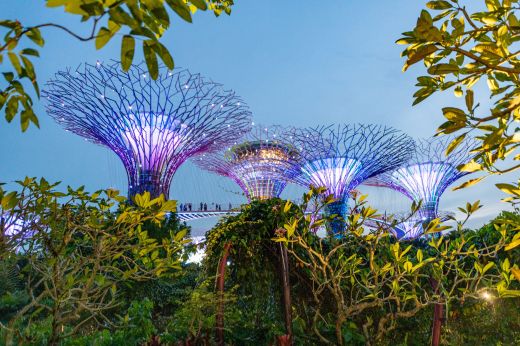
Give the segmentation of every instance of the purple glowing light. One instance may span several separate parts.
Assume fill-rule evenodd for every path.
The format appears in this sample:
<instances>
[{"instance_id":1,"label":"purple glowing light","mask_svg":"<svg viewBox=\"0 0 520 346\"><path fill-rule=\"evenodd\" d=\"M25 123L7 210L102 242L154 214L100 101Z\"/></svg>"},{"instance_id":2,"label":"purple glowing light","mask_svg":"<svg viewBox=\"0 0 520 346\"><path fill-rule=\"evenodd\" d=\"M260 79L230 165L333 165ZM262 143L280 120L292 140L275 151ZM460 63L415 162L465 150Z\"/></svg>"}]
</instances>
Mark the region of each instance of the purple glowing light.
<instances>
[{"instance_id":1,"label":"purple glowing light","mask_svg":"<svg viewBox=\"0 0 520 346\"><path fill-rule=\"evenodd\" d=\"M295 145L301 149L302 164L300 172L294 175L294 181L304 186L314 185L323 187L338 200L347 200L350 193L365 179L398 167L409 159L414 147L414 141L407 135L397 130L387 127L375 125L346 125L299 129L294 132Z\"/></svg>"},{"instance_id":2,"label":"purple glowing light","mask_svg":"<svg viewBox=\"0 0 520 346\"><path fill-rule=\"evenodd\" d=\"M328 191L336 198L339 199L347 195L349 187L352 185L353 181L362 169L362 165L360 161L342 157L337 158L330 158L308 162L301 167L302 173L308 176L309 183L315 186L322 186L327 187Z\"/></svg>"},{"instance_id":3,"label":"purple glowing light","mask_svg":"<svg viewBox=\"0 0 520 346\"><path fill-rule=\"evenodd\" d=\"M469 150L474 145L474 141L470 139L464 140L450 155L445 156L446 149L453 138L448 137L436 137L425 140L420 140L412 157L405 165L391 172L386 172L366 181L365 184L371 186L378 186L390 188L400 192L416 203L421 203L421 207L418 213L420 219L428 222L438 217L438 208L441 195L453 182L470 173L458 171L457 167L470 161L474 155ZM421 228L415 220L403 224L409 239L411 236L418 237L423 233Z\"/></svg>"},{"instance_id":4,"label":"purple glowing light","mask_svg":"<svg viewBox=\"0 0 520 346\"><path fill-rule=\"evenodd\" d=\"M279 196L288 182L291 173L297 171L299 164L299 153L294 147L289 136L289 130L279 126L272 126L267 128L260 126L255 126L252 131L231 146L214 153L200 157L195 161L201 168L232 179L239 185L249 200L256 199L267 199Z\"/></svg>"},{"instance_id":5,"label":"purple glowing light","mask_svg":"<svg viewBox=\"0 0 520 346\"><path fill-rule=\"evenodd\" d=\"M170 71L161 66L158 80L148 78L145 67L135 64L126 72L121 71L119 62L109 64L83 65L73 74L68 71L58 72L55 77L47 83L44 93L47 100L47 112L68 131L73 132L95 143L109 148L119 156L126 168L130 195L149 191L153 197L163 194L167 197L172 178L179 166L192 156L218 150L229 145L249 131L251 127L251 114L247 106L234 92L223 89L221 85L185 70ZM213 107L217 103L221 107Z\"/></svg>"}]
</instances>

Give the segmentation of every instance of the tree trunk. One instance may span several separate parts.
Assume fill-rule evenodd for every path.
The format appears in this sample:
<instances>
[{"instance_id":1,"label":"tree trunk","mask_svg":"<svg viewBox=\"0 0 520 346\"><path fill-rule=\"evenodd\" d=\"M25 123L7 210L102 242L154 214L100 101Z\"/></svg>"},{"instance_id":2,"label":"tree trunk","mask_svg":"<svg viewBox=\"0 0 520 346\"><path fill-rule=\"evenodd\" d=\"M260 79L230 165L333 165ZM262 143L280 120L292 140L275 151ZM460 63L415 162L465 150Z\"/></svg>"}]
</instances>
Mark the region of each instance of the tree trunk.
<instances>
[{"instance_id":1,"label":"tree trunk","mask_svg":"<svg viewBox=\"0 0 520 346\"><path fill-rule=\"evenodd\" d=\"M434 312L432 330L432 341L431 346L440 346L441 332L443 317L443 304L437 303L434 306ZM433 289L437 294L438 288L438 281L430 277L430 281Z\"/></svg>"},{"instance_id":2,"label":"tree trunk","mask_svg":"<svg viewBox=\"0 0 520 346\"><path fill-rule=\"evenodd\" d=\"M225 273L229 251L231 247L231 243L225 243L224 250L221 259L219 263L216 284L217 291L218 297L218 303L216 319L216 344L220 346L224 346L224 293Z\"/></svg>"},{"instance_id":3,"label":"tree trunk","mask_svg":"<svg viewBox=\"0 0 520 346\"><path fill-rule=\"evenodd\" d=\"M280 267L283 289L283 298L284 314L286 334L289 344L292 344L292 323L291 298L289 280L289 272L288 255L287 248L280 242L279 244L281 268Z\"/></svg>"}]
</instances>

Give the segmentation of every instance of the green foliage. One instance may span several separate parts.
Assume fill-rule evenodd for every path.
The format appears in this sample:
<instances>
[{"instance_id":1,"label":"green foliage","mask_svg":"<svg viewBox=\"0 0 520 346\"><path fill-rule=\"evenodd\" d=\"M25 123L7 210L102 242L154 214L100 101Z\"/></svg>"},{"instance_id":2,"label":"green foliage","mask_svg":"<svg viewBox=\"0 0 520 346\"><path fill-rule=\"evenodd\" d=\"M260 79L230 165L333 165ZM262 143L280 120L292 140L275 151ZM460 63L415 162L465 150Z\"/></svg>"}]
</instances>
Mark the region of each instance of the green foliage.
<instances>
[{"instance_id":1,"label":"green foliage","mask_svg":"<svg viewBox=\"0 0 520 346\"><path fill-rule=\"evenodd\" d=\"M186 340L194 344L210 344L214 331L216 320L217 303L219 299L212 287L210 278L199 285L190 292L188 299L184 301L182 305L173 315L166 329L166 332L161 336L161 340L165 341ZM226 330L235 332L239 330L236 326L242 324L244 316L239 306L236 305L237 299L235 293L235 289L232 288L224 294L223 300L224 304L224 315ZM229 335L231 340L236 340L236 335Z\"/></svg>"},{"instance_id":2,"label":"green foliage","mask_svg":"<svg viewBox=\"0 0 520 346\"><path fill-rule=\"evenodd\" d=\"M163 197L151 199L149 194L138 195L135 206L123 203L127 199L113 190L104 190L89 194L81 187L77 189L67 188L67 194L56 190L57 184L51 184L42 179L27 178L19 183L22 189L14 194L1 191L2 203L1 214L15 220L22 220L15 232L1 231L4 248L1 258L10 258L17 250L23 253L24 292L30 297L30 301L14 315L4 327L7 332L6 341L31 342L34 322L50 320L51 327L48 343L55 344L65 338L75 335L88 326L108 324L115 325L109 313L119 305L120 288L123 284L161 277L170 277L176 275L180 268L180 255L183 248L185 231L175 233L171 230L159 240L150 237L143 227L145 223L159 223L176 208L174 201L165 201Z\"/></svg>"},{"instance_id":3,"label":"green foliage","mask_svg":"<svg viewBox=\"0 0 520 346\"><path fill-rule=\"evenodd\" d=\"M437 130L438 134L459 133L448 148L448 154L471 132L476 133L480 145L472 149L476 154L475 160L460 168L465 171L485 171L491 174L510 172L520 169L520 155L518 151L520 143L520 83L518 78L520 66L516 44L520 39L520 22L518 18L518 10L520 6L518 0L495 1L487 0L481 2L485 9L471 1L459 0L448 1L429 1L426 6L433 11L423 10L414 29L405 33L397 42L407 46L402 55L407 59L403 69L422 61L427 69L427 75L418 77L418 90L414 95L414 104L421 102L433 94L444 90L453 89L456 97L465 96L466 110L455 107L445 107L442 111L446 121ZM481 80L486 80L491 98L495 100L494 106L488 111L481 112L472 88ZM513 184L497 184L498 188L510 195L506 200L518 203L520 199L520 181ZM480 178L461 185L466 187L483 179ZM506 161L508 157L513 159Z\"/></svg>"},{"instance_id":4,"label":"green foliage","mask_svg":"<svg viewBox=\"0 0 520 346\"><path fill-rule=\"evenodd\" d=\"M372 230L366 228L367 217L377 214L362 198L357 200L348 218L346 228L341 239L331 236L319 238L311 230L319 215L307 215L287 223L286 234L277 240L287 244L290 255L296 260L297 270L311 282L310 289L312 296L307 308L313 331L322 343L346 344L345 330L355 335L362 334L366 343L382 342L386 334L396 328L402 320L408 320L434 303L449 305L472 297L480 300L482 296L519 297L520 292L514 272L518 267L514 251L506 252L506 246L515 235L504 228L492 228L489 235L463 230L463 222L452 235L433 237L426 241L398 242L392 237L388 228L380 226ZM478 209L478 202L461 209L469 215ZM302 210L308 209L304 203Z\"/></svg>"},{"instance_id":5,"label":"green foliage","mask_svg":"<svg viewBox=\"0 0 520 346\"><path fill-rule=\"evenodd\" d=\"M3 76L7 85L4 89L0 90L0 111L5 107L5 119L10 122L20 113L21 131L26 131L31 122L39 128L39 121L33 110L33 101L30 94L24 89L24 83L30 82L38 98L40 94L35 70L31 58L41 55L36 47L43 47L45 43L41 30L48 27L53 27L63 31L81 41L94 41L96 49L101 49L119 33L121 37L121 61L123 70L128 70L133 60L136 40L141 43L146 63L152 78L156 79L158 75L158 58L170 69L174 69L174 61L168 49L160 42L160 38L170 26L170 10L187 22L192 22L192 14L199 10L205 11L209 9L218 17L221 13L230 14L233 0L93 0L47 0L45 4L49 7L62 7L65 12L71 15L79 16L81 21L91 24L90 34L83 36L58 23L44 23L31 26L25 26L17 20L0 20L0 28L5 31L3 41L0 45L0 65L9 64L9 69L4 69ZM26 48L25 42L34 45ZM19 47L24 43L24 48Z\"/></svg>"},{"instance_id":6,"label":"green foliage","mask_svg":"<svg viewBox=\"0 0 520 346\"><path fill-rule=\"evenodd\" d=\"M210 276L215 275L225 244L231 243L229 262L226 268L226 286L231 287L236 287L237 302L242 314L242 323L228 334L239 344L254 342L265 344L273 343L275 336L284 335L283 318L280 304L281 296L281 285L279 277L279 245L272 240L276 235L276 231L281 229L295 214L302 215L298 207L289 202L275 198L267 200L256 200L247 205L243 206L240 215L224 218L211 230L206 235L206 256L204 262L205 269Z\"/></svg>"}]
</instances>

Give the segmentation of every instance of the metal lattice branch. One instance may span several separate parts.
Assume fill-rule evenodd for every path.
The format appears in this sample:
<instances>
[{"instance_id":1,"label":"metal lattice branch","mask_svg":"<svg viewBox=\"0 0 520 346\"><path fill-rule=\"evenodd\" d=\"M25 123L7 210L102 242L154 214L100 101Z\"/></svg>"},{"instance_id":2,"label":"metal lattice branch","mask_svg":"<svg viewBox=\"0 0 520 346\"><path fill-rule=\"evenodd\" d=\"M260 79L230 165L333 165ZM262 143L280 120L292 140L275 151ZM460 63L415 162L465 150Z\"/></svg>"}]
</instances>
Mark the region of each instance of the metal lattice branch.
<instances>
[{"instance_id":1,"label":"metal lattice branch","mask_svg":"<svg viewBox=\"0 0 520 346\"><path fill-rule=\"evenodd\" d=\"M185 70L170 71L161 66L158 80L151 80L144 65L133 65L128 72L122 72L119 61L105 64L98 63L94 65L84 64L76 69L59 72L46 85L44 92L47 102L47 112L67 130L75 133L88 140L111 149L120 157L127 171L130 197L138 192L149 191L154 197L162 193L167 197L173 175L181 164L194 155L217 150L232 143L250 130L251 114L246 104L234 92L223 89L221 85Z\"/></svg>"},{"instance_id":2,"label":"metal lattice branch","mask_svg":"<svg viewBox=\"0 0 520 346\"><path fill-rule=\"evenodd\" d=\"M393 128L376 125L350 125L346 124L326 126L308 129L297 129L294 134L296 147L300 150L303 163L300 174L295 175L295 181L305 186L313 185L326 187L329 193L339 200L346 200L349 193L365 180L378 174L397 168L409 160L414 149L414 141L407 135Z\"/></svg>"},{"instance_id":3,"label":"metal lattice branch","mask_svg":"<svg viewBox=\"0 0 520 346\"><path fill-rule=\"evenodd\" d=\"M460 171L456 168L460 165L467 163L474 155L470 151L475 142L471 139L465 140L448 156L445 156L446 149L453 138L447 137L435 137L418 141L416 149L410 161L401 167L393 171L384 173L366 182L365 185L387 187L399 191L415 202L421 201L422 205L421 210L422 216L428 219L436 218L440 196L453 182L470 173Z\"/></svg>"},{"instance_id":4,"label":"metal lattice branch","mask_svg":"<svg viewBox=\"0 0 520 346\"><path fill-rule=\"evenodd\" d=\"M299 169L300 156L292 142L292 130L279 126L272 126L268 127L257 125L251 131L233 145L218 152L201 155L195 159L196 164L204 169L232 179L239 185L249 199L266 199L279 196L285 187L292 174Z\"/></svg>"}]
</instances>

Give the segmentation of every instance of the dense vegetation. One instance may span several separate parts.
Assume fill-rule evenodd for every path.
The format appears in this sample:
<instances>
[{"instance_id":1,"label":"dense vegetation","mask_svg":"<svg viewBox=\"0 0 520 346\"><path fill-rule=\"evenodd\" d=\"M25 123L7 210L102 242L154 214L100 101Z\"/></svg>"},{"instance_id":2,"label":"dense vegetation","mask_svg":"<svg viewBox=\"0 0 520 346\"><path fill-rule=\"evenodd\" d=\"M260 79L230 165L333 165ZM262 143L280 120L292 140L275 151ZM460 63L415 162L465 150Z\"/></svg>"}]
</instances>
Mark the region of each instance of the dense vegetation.
<instances>
[{"instance_id":1,"label":"dense vegetation","mask_svg":"<svg viewBox=\"0 0 520 346\"><path fill-rule=\"evenodd\" d=\"M439 233L446 228L436 219L428 225L425 239L399 243L391 236L390 225L380 224L368 229L367 222L378 213L358 197L341 236L318 236L316 231L334 220L317 215L332 200L319 189L307 193L301 206L282 200L256 201L244 207L239 215L224 219L207 233L206 258L201 264L186 261L195 247L189 244L189 229L175 218L175 202L138 194L130 203L114 189L87 193L83 188L60 190L59 185L26 177L15 192L0 190L0 343L10 345L155 345L164 344L205 345L222 343L220 330L226 343L236 345L286 343L288 334L297 345L335 344L364 345L425 345L431 341L433 313L443 307L442 345L481 345L520 344L520 246L519 181L498 184L515 211L504 212L479 230L468 230L461 220L447 236ZM518 171L520 96L517 42L520 36L519 0L485 0L482 7L471 8L468 0L438 0L429 2L412 29L397 42L405 45L406 68L423 61L428 73L418 78L415 104L452 87L457 97L464 96L465 109L446 107L441 110L446 120L438 129L439 134L457 133L448 154L468 135L477 133L476 159L459 169L497 174ZM9 123L19 115L22 131L39 121L33 110L33 96L40 97L37 76L31 59L38 57L45 42L41 29L54 26L83 41L94 41L99 49L121 32L121 66L127 70L133 61L136 39L140 41L151 76L156 78L159 59L171 69L175 63L160 38L170 26L171 11L188 22L197 9L229 14L234 1L208 0L120 0L46 0L47 6L60 7L90 25L92 34L83 37L58 23L51 22L28 26L16 20L1 20L0 65L6 66L4 87L0 91L0 107ZM480 110L472 86L485 79L494 104L490 110ZM480 208L478 202L460 209L467 217ZM482 180L484 176L463 183L464 188ZM310 203L315 214L306 214ZM24 89L31 85L34 96Z\"/></svg>"},{"instance_id":2,"label":"dense vegetation","mask_svg":"<svg viewBox=\"0 0 520 346\"><path fill-rule=\"evenodd\" d=\"M514 235L508 221L520 218L518 213L505 212L478 231L466 230L461 223L449 236L405 243L396 242L383 225L370 232L363 223L376 212L360 198L347 222L344 238L333 236L318 237L315 231L331 220L303 213L311 203L322 209L331 201L315 189L307 193L301 206L282 200L255 201L243 207L239 215L225 218L207 233L206 256L201 264L186 262L194 248L187 243L188 229L170 212L173 203L138 195L131 205L111 190L88 194L81 188L63 193L56 190L58 185L26 178L19 193L2 192L3 225L0 267L0 306L3 340L8 344L96 345L167 344L186 342L193 344L214 344L219 310L222 306L225 343L238 345L249 344L270 345L286 333L282 273L283 248L288 249L289 280L292 302L290 307L291 331L295 344L426 344L431 336L432 307L439 303L447 307L443 344L518 342L520 322L516 309L519 300L518 273L519 250L504 251ZM219 263L225 251L229 251L223 294L216 289ZM438 282L437 290L431 283L432 279ZM25 222L18 222L22 212Z\"/></svg>"}]
</instances>

